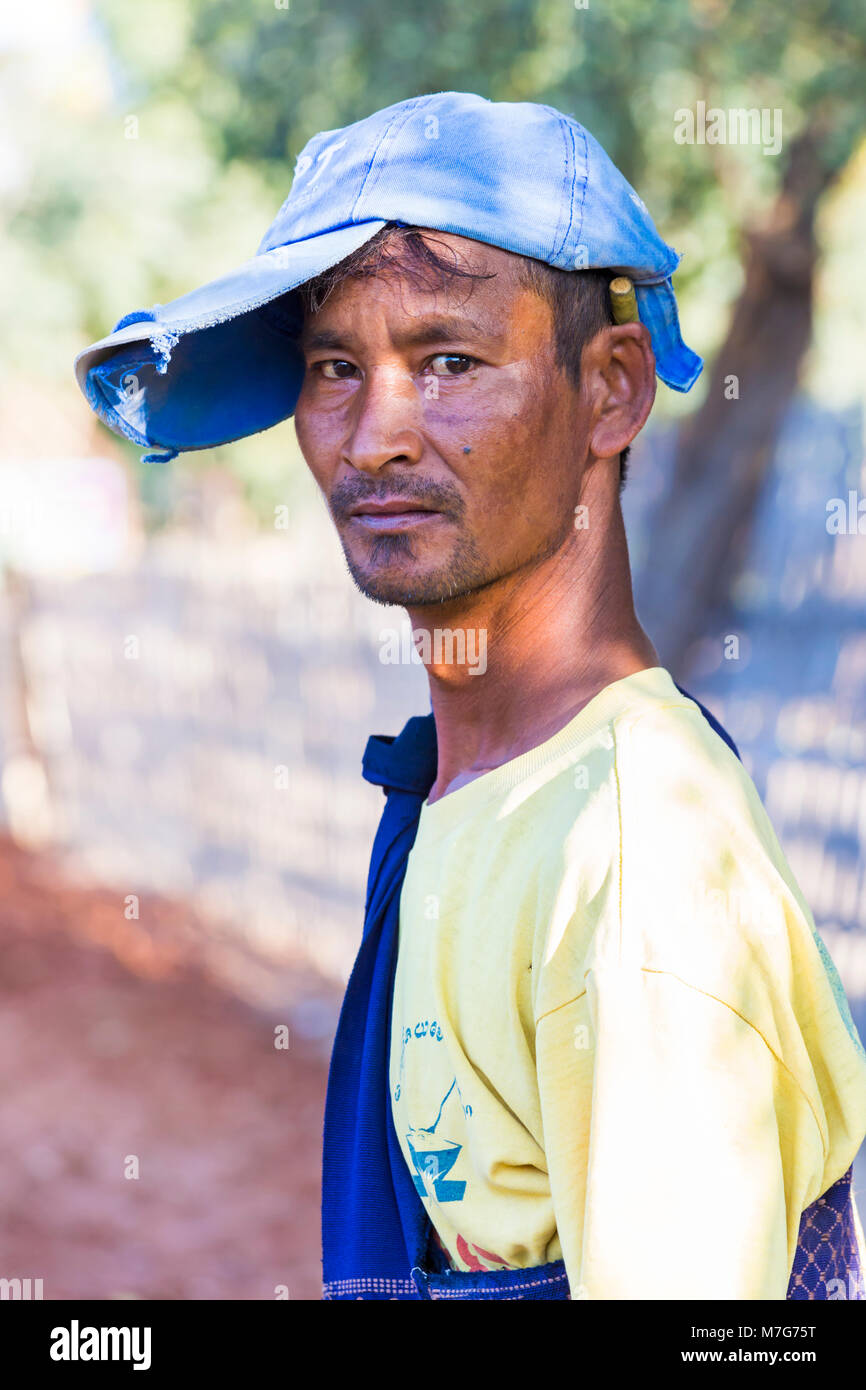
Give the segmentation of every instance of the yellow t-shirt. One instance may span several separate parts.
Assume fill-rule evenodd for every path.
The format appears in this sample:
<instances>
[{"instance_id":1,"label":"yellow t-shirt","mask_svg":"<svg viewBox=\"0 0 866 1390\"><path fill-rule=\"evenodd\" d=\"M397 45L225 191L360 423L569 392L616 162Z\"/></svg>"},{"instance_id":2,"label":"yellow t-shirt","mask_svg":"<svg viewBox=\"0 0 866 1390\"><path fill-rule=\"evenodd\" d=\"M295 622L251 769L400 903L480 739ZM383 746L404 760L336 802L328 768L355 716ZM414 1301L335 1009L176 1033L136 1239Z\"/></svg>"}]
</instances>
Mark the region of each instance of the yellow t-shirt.
<instances>
[{"instance_id":1,"label":"yellow t-shirt","mask_svg":"<svg viewBox=\"0 0 866 1390\"><path fill-rule=\"evenodd\" d=\"M423 807L402 893L390 1060L391 1101L398 1140L440 1241L456 1269L524 1268L563 1258L573 1298L681 1298L785 1299L802 1212L848 1169L866 1132L866 1061L836 974L744 766L658 666L610 684L547 742Z\"/></svg>"}]
</instances>

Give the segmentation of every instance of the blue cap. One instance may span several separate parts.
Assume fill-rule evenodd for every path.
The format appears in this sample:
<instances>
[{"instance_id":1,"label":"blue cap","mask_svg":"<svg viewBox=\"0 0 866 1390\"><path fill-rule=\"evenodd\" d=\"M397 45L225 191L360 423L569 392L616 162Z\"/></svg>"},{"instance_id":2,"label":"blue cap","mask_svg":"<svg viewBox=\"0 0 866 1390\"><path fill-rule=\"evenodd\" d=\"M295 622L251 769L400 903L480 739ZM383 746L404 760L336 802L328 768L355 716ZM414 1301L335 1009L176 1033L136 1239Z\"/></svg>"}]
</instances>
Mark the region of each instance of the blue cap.
<instances>
[{"instance_id":1,"label":"blue cap","mask_svg":"<svg viewBox=\"0 0 866 1390\"><path fill-rule=\"evenodd\" d=\"M639 314L651 337L659 378L678 391L689 391L704 364L682 341L671 277L681 258L659 236L644 204L593 137L577 121L548 106L531 103L494 103L473 94L445 92L402 101L350 126L314 135L298 158L291 190L254 256L232 272L166 304L125 315L110 334L76 357L76 377L92 408L116 432L139 444L176 452L212 447L271 427L293 413L303 379L304 361L297 342L302 309L276 317L264 307L347 257L391 221L450 232L570 270L605 269L629 276L634 281Z\"/></svg>"}]
</instances>

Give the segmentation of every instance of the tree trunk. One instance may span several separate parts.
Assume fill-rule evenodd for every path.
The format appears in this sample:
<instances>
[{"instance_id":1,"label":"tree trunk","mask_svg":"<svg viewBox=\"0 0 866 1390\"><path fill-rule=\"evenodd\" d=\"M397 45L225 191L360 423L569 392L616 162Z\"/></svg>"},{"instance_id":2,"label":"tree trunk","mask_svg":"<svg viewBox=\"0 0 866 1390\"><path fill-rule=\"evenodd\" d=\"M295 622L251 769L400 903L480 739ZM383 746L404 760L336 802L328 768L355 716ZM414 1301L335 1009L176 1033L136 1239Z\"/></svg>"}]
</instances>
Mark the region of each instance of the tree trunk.
<instances>
[{"instance_id":1,"label":"tree trunk","mask_svg":"<svg viewBox=\"0 0 866 1390\"><path fill-rule=\"evenodd\" d=\"M647 562L638 597L640 614L666 666L676 674L686 674L689 649L723 605L742 556L752 516L787 407L796 389L801 362L811 337L813 280L817 251L814 232L815 207L837 172L821 164L815 132L807 131L792 144L781 189L763 226L745 232L745 283L734 310L728 334L710 369L708 392L703 405L679 430L670 487L651 517Z\"/></svg>"}]
</instances>

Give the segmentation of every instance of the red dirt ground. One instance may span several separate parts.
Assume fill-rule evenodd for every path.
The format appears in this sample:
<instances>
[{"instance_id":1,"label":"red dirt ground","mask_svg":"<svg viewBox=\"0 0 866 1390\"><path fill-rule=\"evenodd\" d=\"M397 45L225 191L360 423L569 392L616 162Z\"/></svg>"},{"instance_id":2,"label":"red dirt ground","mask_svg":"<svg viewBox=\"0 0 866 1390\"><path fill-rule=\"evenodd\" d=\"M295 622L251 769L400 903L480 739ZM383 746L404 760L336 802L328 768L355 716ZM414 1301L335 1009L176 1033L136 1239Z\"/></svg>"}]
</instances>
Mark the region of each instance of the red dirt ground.
<instances>
[{"instance_id":1,"label":"red dirt ground","mask_svg":"<svg viewBox=\"0 0 866 1390\"><path fill-rule=\"evenodd\" d=\"M197 962L186 907L142 897L140 921L125 922L117 894L60 884L50 862L0 841L0 1278L43 1278L44 1298L273 1299L277 1285L287 1285L290 1299L320 1299L319 1184L328 1041L300 1038L289 1014L280 1019L252 1008L209 977ZM289 1022L290 1048L274 1048L274 1026ZM126 1156L138 1156L138 1178L125 1177ZM328 988L311 976L320 997Z\"/></svg>"}]
</instances>

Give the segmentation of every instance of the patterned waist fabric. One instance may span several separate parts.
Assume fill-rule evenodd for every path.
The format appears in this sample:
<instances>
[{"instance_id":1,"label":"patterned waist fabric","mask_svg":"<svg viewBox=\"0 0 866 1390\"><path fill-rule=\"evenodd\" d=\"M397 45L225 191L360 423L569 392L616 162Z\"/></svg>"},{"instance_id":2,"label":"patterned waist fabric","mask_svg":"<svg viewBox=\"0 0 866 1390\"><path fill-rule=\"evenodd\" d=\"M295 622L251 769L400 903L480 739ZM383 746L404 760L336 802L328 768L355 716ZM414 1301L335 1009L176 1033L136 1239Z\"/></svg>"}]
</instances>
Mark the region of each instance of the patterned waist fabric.
<instances>
[{"instance_id":1,"label":"patterned waist fabric","mask_svg":"<svg viewBox=\"0 0 866 1390\"><path fill-rule=\"evenodd\" d=\"M856 1230L851 1167L847 1172L804 1212L801 1219L797 1246L786 1298L790 1300L805 1300L866 1299L861 1262Z\"/></svg>"}]
</instances>

